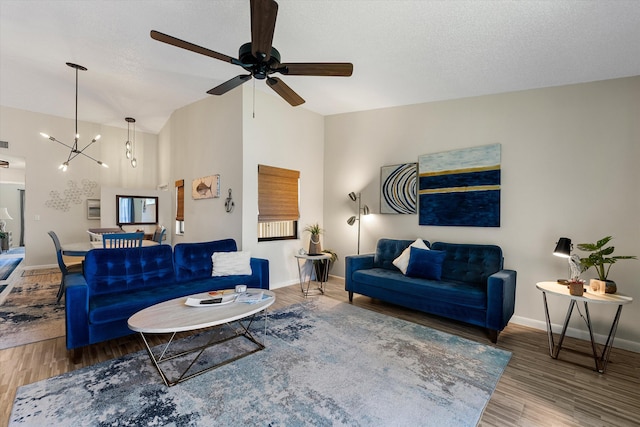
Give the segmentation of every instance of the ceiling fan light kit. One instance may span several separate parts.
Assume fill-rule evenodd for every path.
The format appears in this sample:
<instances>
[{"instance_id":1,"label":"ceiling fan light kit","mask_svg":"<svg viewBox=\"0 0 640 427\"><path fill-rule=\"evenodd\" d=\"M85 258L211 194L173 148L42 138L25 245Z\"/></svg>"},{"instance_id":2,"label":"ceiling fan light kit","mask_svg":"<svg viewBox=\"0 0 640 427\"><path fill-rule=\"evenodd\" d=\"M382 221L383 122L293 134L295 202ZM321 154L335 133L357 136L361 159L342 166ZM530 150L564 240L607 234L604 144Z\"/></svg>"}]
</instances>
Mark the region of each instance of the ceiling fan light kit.
<instances>
[{"instance_id":1,"label":"ceiling fan light kit","mask_svg":"<svg viewBox=\"0 0 640 427\"><path fill-rule=\"evenodd\" d=\"M281 63L281 56L279 52L272 44L278 9L278 4L272 0L250 0L251 24L251 42L245 43L240 47L237 59L154 30L149 34L155 40L239 66L249 73L238 75L206 92L212 95L222 95L250 80L252 77L259 80L266 80L267 85L292 106L301 105L306 101L280 79L270 75L277 73L284 75L319 76L351 76L353 71L353 64L349 63Z\"/></svg>"},{"instance_id":2,"label":"ceiling fan light kit","mask_svg":"<svg viewBox=\"0 0 640 427\"><path fill-rule=\"evenodd\" d=\"M70 149L70 150L67 160L62 163L59 167L60 170L67 171L70 161L80 155L82 155L94 161L103 167L108 168L108 165L90 156L84 152L87 148L99 140L101 136L97 135L92 139L90 143L80 150L78 147L78 141L80 137L78 133L78 71L85 71L88 69L83 66L69 62L65 65L75 69L76 78L75 81L75 128L74 141L73 145L69 145L62 142L54 137L40 131L40 135L54 142L56 142Z\"/></svg>"}]
</instances>

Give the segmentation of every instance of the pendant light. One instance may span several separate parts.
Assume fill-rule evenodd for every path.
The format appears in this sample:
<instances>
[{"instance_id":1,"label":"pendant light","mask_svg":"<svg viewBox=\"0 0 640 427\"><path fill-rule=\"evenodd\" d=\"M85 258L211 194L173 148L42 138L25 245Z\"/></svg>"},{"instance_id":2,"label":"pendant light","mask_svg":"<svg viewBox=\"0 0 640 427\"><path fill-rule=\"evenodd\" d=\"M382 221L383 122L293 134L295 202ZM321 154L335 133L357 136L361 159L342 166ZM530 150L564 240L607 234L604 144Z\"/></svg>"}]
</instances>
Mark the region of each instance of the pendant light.
<instances>
[{"instance_id":1,"label":"pendant light","mask_svg":"<svg viewBox=\"0 0 640 427\"><path fill-rule=\"evenodd\" d=\"M130 160L131 165L134 169L137 165L137 160L135 156L135 122L136 122L135 118L128 117L124 119L127 123L127 140L125 144L125 152L126 158ZM131 136L131 126L133 123L133 139Z\"/></svg>"},{"instance_id":2,"label":"pendant light","mask_svg":"<svg viewBox=\"0 0 640 427\"><path fill-rule=\"evenodd\" d=\"M68 168L70 161L80 155L82 155L94 161L103 167L108 168L108 165L90 156L84 152L87 148L100 139L100 135L97 135L91 140L92 141L79 151L78 146L78 141L80 137L78 133L78 70L85 71L88 69L87 68L77 64L67 62L66 65L75 69L76 79L75 85L76 89L75 94L75 131L74 142L72 146L64 143L53 137L43 132L39 133L44 137L50 140L58 143L70 149L70 150L67 160L62 163L58 168L65 172Z\"/></svg>"}]
</instances>

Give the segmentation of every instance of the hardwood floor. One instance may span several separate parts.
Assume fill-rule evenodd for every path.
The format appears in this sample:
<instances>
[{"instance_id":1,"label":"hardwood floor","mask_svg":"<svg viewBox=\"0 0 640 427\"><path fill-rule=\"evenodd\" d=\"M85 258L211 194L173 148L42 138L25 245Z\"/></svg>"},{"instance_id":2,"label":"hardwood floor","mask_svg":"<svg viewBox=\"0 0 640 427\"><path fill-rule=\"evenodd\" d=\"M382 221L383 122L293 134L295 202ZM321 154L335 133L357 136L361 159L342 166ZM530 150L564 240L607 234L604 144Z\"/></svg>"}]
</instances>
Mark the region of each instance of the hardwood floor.
<instances>
[{"instance_id":1,"label":"hardwood floor","mask_svg":"<svg viewBox=\"0 0 640 427\"><path fill-rule=\"evenodd\" d=\"M589 357L563 349L560 360L551 359L548 354L546 332L511 324L500 335L496 347L512 352L512 357L493 394L480 422L479 426L640 426L640 354L618 349L613 349L606 374L598 374L592 370L593 360ZM80 363L75 365L69 359L63 337L12 348L0 350L0 426L7 425L17 387L143 349L142 344L135 335L86 347ZM483 329L402 308L363 296L355 295L352 304L420 324L486 344L491 344ZM277 296L273 309L303 301L299 285L274 290ZM325 297L349 302L341 279L330 278ZM565 346L576 351L589 351L590 345L586 342L567 337ZM573 359L582 365L566 362Z\"/></svg>"}]
</instances>

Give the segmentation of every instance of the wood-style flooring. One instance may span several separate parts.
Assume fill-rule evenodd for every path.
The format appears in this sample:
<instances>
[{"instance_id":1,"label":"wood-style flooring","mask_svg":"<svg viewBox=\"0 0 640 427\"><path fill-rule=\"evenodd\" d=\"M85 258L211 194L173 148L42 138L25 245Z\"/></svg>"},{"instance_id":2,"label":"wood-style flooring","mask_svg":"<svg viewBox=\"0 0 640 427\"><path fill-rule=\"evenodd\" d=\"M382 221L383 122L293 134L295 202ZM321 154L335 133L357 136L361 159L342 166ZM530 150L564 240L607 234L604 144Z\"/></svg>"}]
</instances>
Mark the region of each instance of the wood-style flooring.
<instances>
[{"instance_id":1,"label":"wood-style flooring","mask_svg":"<svg viewBox=\"0 0 640 427\"><path fill-rule=\"evenodd\" d=\"M497 347L510 351L513 355L494 392L481 419L480 426L640 426L640 354L618 349L613 349L606 374L599 374L593 371L593 359L563 348L559 361L549 358L546 332L518 325L510 324L499 336ZM144 349L137 335L85 347L81 362L74 365L70 360L63 337L7 349L0 351L0 426L7 426L17 387ZM352 304L490 345L484 329L406 309L356 294ZM275 289L277 300L272 308L276 309L304 300L298 285ZM319 296L349 302L341 279L330 278L325 296ZM567 338L564 345L577 351L586 352L591 349L587 342Z\"/></svg>"}]
</instances>

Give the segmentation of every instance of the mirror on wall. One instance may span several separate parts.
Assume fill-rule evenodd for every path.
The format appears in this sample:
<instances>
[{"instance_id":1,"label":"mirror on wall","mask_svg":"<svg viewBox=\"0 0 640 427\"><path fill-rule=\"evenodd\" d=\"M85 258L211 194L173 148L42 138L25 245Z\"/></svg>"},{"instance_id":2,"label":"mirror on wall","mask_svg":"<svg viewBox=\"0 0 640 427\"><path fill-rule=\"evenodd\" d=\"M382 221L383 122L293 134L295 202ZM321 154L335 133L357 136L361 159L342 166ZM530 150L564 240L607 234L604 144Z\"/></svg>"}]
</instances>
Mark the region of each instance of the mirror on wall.
<instances>
[{"instance_id":1,"label":"mirror on wall","mask_svg":"<svg viewBox=\"0 0 640 427\"><path fill-rule=\"evenodd\" d=\"M158 197L142 196L116 195L116 222L118 226L127 225L155 225L158 221Z\"/></svg>"}]
</instances>

